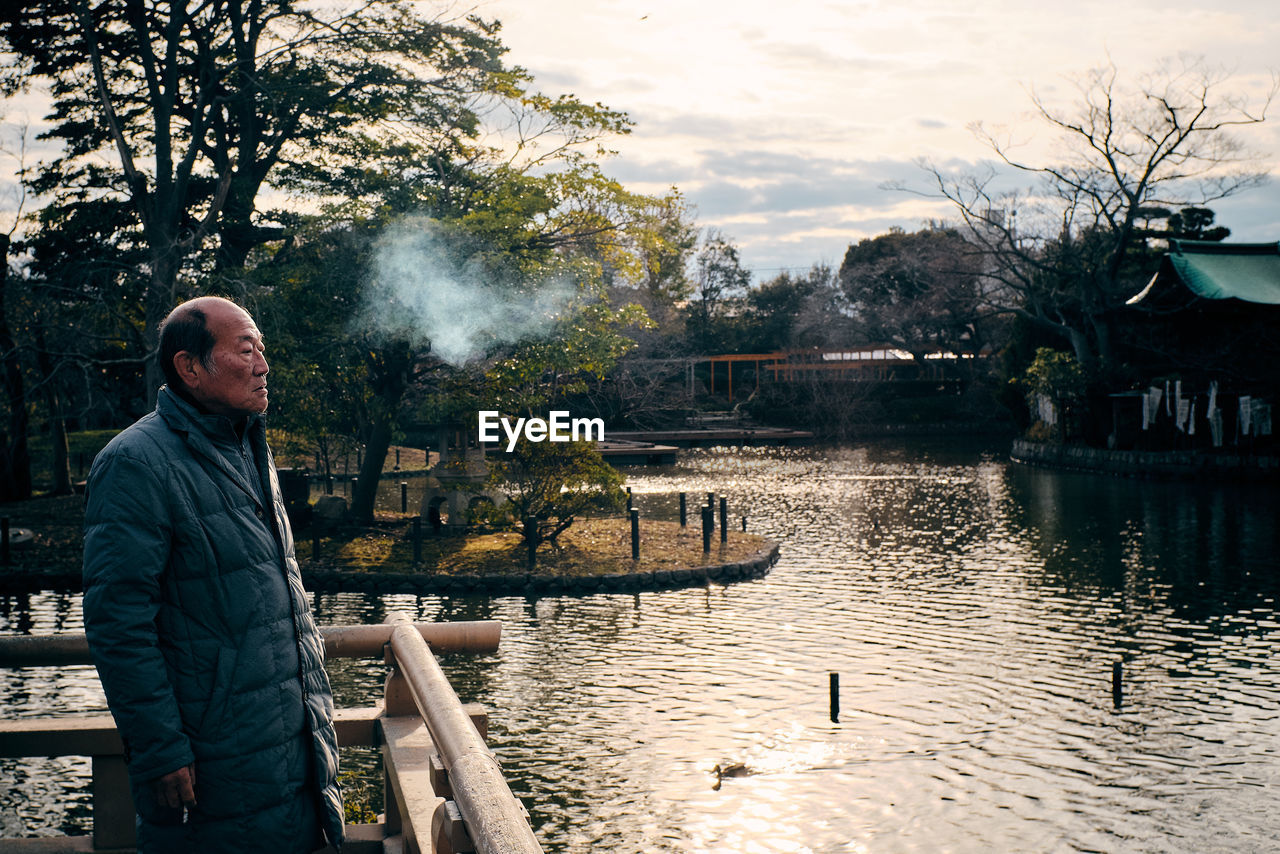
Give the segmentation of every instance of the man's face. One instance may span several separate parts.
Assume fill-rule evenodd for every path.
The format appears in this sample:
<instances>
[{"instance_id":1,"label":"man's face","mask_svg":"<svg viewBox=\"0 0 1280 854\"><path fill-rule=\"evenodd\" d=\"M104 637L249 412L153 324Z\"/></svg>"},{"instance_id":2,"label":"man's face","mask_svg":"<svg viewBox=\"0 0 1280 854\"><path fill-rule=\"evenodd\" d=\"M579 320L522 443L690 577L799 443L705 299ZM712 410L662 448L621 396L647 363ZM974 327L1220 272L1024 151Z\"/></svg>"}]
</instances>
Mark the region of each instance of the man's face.
<instances>
[{"instance_id":1,"label":"man's face","mask_svg":"<svg viewBox=\"0 0 1280 854\"><path fill-rule=\"evenodd\" d=\"M248 313L231 303L219 301L200 306L206 315L208 329L215 341L211 354L211 369L206 369L196 360L192 360L192 374L185 379L190 394L209 412L227 416L234 419L265 412L268 405L266 378L269 369L265 359L261 333Z\"/></svg>"}]
</instances>

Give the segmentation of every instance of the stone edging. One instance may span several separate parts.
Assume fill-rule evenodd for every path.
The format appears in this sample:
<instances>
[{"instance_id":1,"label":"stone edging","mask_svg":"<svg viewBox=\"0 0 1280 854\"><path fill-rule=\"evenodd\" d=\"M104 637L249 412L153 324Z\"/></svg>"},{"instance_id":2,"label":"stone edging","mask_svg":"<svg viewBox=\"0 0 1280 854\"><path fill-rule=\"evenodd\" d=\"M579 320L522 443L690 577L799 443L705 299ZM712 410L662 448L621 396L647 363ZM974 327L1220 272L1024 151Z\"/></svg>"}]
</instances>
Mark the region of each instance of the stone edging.
<instances>
[{"instance_id":1,"label":"stone edging","mask_svg":"<svg viewBox=\"0 0 1280 854\"><path fill-rule=\"evenodd\" d=\"M1058 446L1018 439L1013 442L1010 454L1012 460L1019 463L1067 470L1097 472L1129 477L1233 480L1263 482L1280 482L1280 457L1261 455L1206 453L1182 451L1155 452L1126 450L1118 451L1080 446Z\"/></svg>"},{"instance_id":2,"label":"stone edging","mask_svg":"<svg viewBox=\"0 0 1280 854\"><path fill-rule=\"evenodd\" d=\"M339 571L303 571L304 584L310 592L415 593L422 594L442 593L496 597L517 596L569 596L602 593L626 593L705 585L712 581L728 583L765 577L779 557L779 546L773 544L751 557L740 562L684 569L592 576L560 576L527 574L468 576L449 576L407 573L350 573Z\"/></svg>"}]
</instances>

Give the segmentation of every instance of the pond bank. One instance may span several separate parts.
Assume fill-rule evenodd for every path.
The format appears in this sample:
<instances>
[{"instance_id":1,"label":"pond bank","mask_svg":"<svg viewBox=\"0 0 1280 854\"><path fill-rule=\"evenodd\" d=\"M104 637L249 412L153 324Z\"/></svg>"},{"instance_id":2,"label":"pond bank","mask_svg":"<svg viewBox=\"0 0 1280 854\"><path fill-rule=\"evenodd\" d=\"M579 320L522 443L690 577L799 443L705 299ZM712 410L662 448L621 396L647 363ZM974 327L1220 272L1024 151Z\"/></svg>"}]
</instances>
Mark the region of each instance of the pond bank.
<instances>
[{"instance_id":1,"label":"pond bank","mask_svg":"<svg viewBox=\"0 0 1280 854\"><path fill-rule=\"evenodd\" d=\"M589 575L565 575L526 573L471 575L450 575L427 573L352 572L302 569L305 586L313 592L415 593L420 594L442 593L498 597L505 596L585 595L609 592L636 592L748 580L765 576L780 556L777 544L761 550L745 560L687 568L645 570Z\"/></svg>"},{"instance_id":2,"label":"pond bank","mask_svg":"<svg viewBox=\"0 0 1280 854\"><path fill-rule=\"evenodd\" d=\"M305 586L311 591L385 593L444 593L500 596L590 593L605 591L630 592L751 579L765 576L778 557L778 545L757 535L730 530L725 544L715 532L710 552L703 552L700 529L658 520L642 519L641 561L631 561L629 522L616 518L582 519L562 535L560 546L543 545L533 572L526 570L526 553L516 533L500 533L422 537L419 560L415 560L410 517L385 517L370 526L343 525L325 531L318 556L308 530L299 532L296 547ZM32 530L34 538L24 548L12 550L10 566L0 566L0 594L21 594L43 590L80 591L81 577L83 498L79 496L48 496L0 505L0 516L9 518L12 527Z\"/></svg>"},{"instance_id":3,"label":"pond bank","mask_svg":"<svg viewBox=\"0 0 1280 854\"><path fill-rule=\"evenodd\" d=\"M1280 457L1267 455L1173 451L1158 452L1127 450L1110 450L1079 446L1054 445L1017 439L1012 444L1010 456L1014 462L1063 470L1107 473L1125 477L1163 479L1201 479L1280 483Z\"/></svg>"}]
</instances>

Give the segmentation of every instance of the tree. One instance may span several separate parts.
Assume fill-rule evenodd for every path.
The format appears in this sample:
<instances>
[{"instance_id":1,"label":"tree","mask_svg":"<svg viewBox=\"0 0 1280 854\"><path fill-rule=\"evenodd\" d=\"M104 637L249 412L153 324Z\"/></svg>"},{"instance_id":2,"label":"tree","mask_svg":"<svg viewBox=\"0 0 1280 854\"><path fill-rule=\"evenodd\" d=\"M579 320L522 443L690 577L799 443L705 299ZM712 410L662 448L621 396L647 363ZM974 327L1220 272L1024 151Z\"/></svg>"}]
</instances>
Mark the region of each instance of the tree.
<instances>
[{"instance_id":1,"label":"tree","mask_svg":"<svg viewBox=\"0 0 1280 854\"><path fill-rule=\"evenodd\" d=\"M651 312L669 310L677 303L688 298L695 287L688 277L688 264L697 245L698 231L692 221L683 196L674 188L667 195L648 198L636 205L636 218L626 226L624 239L631 251L634 271L630 277L636 286L645 296L646 308Z\"/></svg>"},{"instance_id":2,"label":"tree","mask_svg":"<svg viewBox=\"0 0 1280 854\"><path fill-rule=\"evenodd\" d=\"M589 511L616 511L623 505L622 476L605 462L592 443L578 441L568 442L531 442L522 437L513 451L492 461L490 484L504 495L516 520L525 523L522 529L525 542L534 549L543 542L555 543L559 535L569 528L578 517Z\"/></svg>"},{"instance_id":3,"label":"tree","mask_svg":"<svg viewBox=\"0 0 1280 854\"><path fill-rule=\"evenodd\" d=\"M1093 70L1077 82L1078 98L1073 107L1059 107L1034 94L1032 100L1038 117L1053 133L1062 153L1046 164L1020 159L1013 142L978 124L974 128L1006 167L1040 180L1031 192L998 193L996 171L956 177L927 164L940 195L950 201L968 229L966 237L984 253L987 278L982 299L997 311L1014 314L1069 344L1082 368L1093 374L1114 367L1116 311L1153 271L1143 261L1148 236L1143 229L1144 213L1159 207L1175 212L1221 199L1258 184L1265 176L1256 156L1244 148L1235 131L1263 123L1280 79L1256 101L1222 92L1228 76L1197 62L1165 66L1131 86L1123 84L1114 64Z\"/></svg>"},{"instance_id":4,"label":"tree","mask_svg":"<svg viewBox=\"0 0 1280 854\"><path fill-rule=\"evenodd\" d=\"M897 230L849 246L838 273L848 304L854 333L861 344L889 344L913 354L918 361L934 351L977 353L987 342L982 329L985 313L981 304L981 259L978 252L955 229L932 227L913 233Z\"/></svg>"},{"instance_id":5,"label":"tree","mask_svg":"<svg viewBox=\"0 0 1280 854\"><path fill-rule=\"evenodd\" d=\"M742 267L737 247L720 231L712 229L707 232L695 257L694 298L689 305L687 321L691 339L697 352L713 353L728 347L733 335L725 328L730 316L726 310L732 301L745 295L751 276L750 271Z\"/></svg>"},{"instance_id":6,"label":"tree","mask_svg":"<svg viewBox=\"0 0 1280 854\"><path fill-rule=\"evenodd\" d=\"M0 430L0 502L28 499L32 493L31 459L28 444L28 410L26 385L19 350L8 315L10 300L10 254L13 236L20 221L25 200L22 188L18 185L13 212L6 214L8 228L0 234L0 367L2 371L4 394L8 409L8 419ZM10 150L8 146L0 146L0 156L14 161L14 176L22 174L24 166L21 151ZM26 135L25 128L18 138L25 143Z\"/></svg>"},{"instance_id":7,"label":"tree","mask_svg":"<svg viewBox=\"0 0 1280 854\"><path fill-rule=\"evenodd\" d=\"M814 265L804 276L784 272L746 294L743 322L743 347L749 352L770 352L792 348L822 346L833 343L838 336L842 318L841 299L834 272L827 265Z\"/></svg>"},{"instance_id":8,"label":"tree","mask_svg":"<svg viewBox=\"0 0 1280 854\"><path fill-rule=\"evenodd\" d=\"M77 189L90 195L126 199L143 233L148 251L142 337L149 395L159 385L161 373L154 360L158 323L172 306L195 289L193 278L216 270L235 280L257 246L284 238L290 217L257 211L260 192L274 180L314 192L335 190L356 170L424 158L428 149L437 155L432 164L466 164L480 153L467 145L480 130L480 111L499 101L518 105L517 150L526 150L550 129L567 130L574 141L589 138L601 113L570 98L552 99L525 91L527 74L501 66L497 26L475 18L426 20L408 2L377 0L336 11L287 2L265 5L249 0L211 4L69 0L37 0L7 5L0 15L0 38L15 60L0 76L5 92L16 92L38 79L48 82L53 99L51 136L64 148L35 181L47 191ZM108 152L115 157L116 170L99 165ZM217 246L212 259L202 254L211 239Z\"/></svg>"},{"instance_id":9,"label":"tree","mask_svg":"<svg viewBox=\"0 0 1280 854\"><path fill-rule=\"evenodd\" d=\"M1085 401L1088 389L1088 378L1071 354L1053 350L1049 348L1038 348L1034 359L1024 375L1023 384L1033 395L1050 401L1054 407L1057 426L1057 441L1062 444L1067 436L1067 420L1073 408L1077 407Z\"/></svg>"},{"instance_id":10,"label":"tree","mask_svg":"<svg viewBox=\"0 0 1280 854\"><path fill-rule=\"evenodd\" d=\"M11 242L9 233L0 233L0 352L3 356L3 373L5 396L8 409L8 417L0 438L0 502L30 499L32 492L31 460L28 444L28 412L25 382L17 344L13 336L7 313L9 284L9 253Z\"/></svg>"}]
</instances>

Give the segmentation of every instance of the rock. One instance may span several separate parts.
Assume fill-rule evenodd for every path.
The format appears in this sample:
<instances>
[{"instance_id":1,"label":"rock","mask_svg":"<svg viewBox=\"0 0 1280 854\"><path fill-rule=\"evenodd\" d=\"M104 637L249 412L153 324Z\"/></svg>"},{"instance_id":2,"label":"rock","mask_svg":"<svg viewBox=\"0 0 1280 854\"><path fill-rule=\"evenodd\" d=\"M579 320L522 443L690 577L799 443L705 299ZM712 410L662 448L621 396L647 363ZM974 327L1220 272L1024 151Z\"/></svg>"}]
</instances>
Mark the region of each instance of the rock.
<instances>
[{"instance_id":1,"label":"rock","mask_svg":"<svg viewBox=\"0 0 1280 854\"><path fill-rule=\"evenodd\" d=\"M9 532L9 545L11 549L23 549L32 546L34 541L34 535L31 530L23 528L11 528Z\"/></svg>"},{"instance_id":2,"label":"rock","mask_svg":"<svg viewBox=\"0 0 1280 854\"><path fill-rule=\"evenodd\" d=\"M313 512L317 519L329 522L341 521L347 515L347 503L345 499L337 496L326 495L318 498L314 505Z\"/></svg>"}]
</instances>

